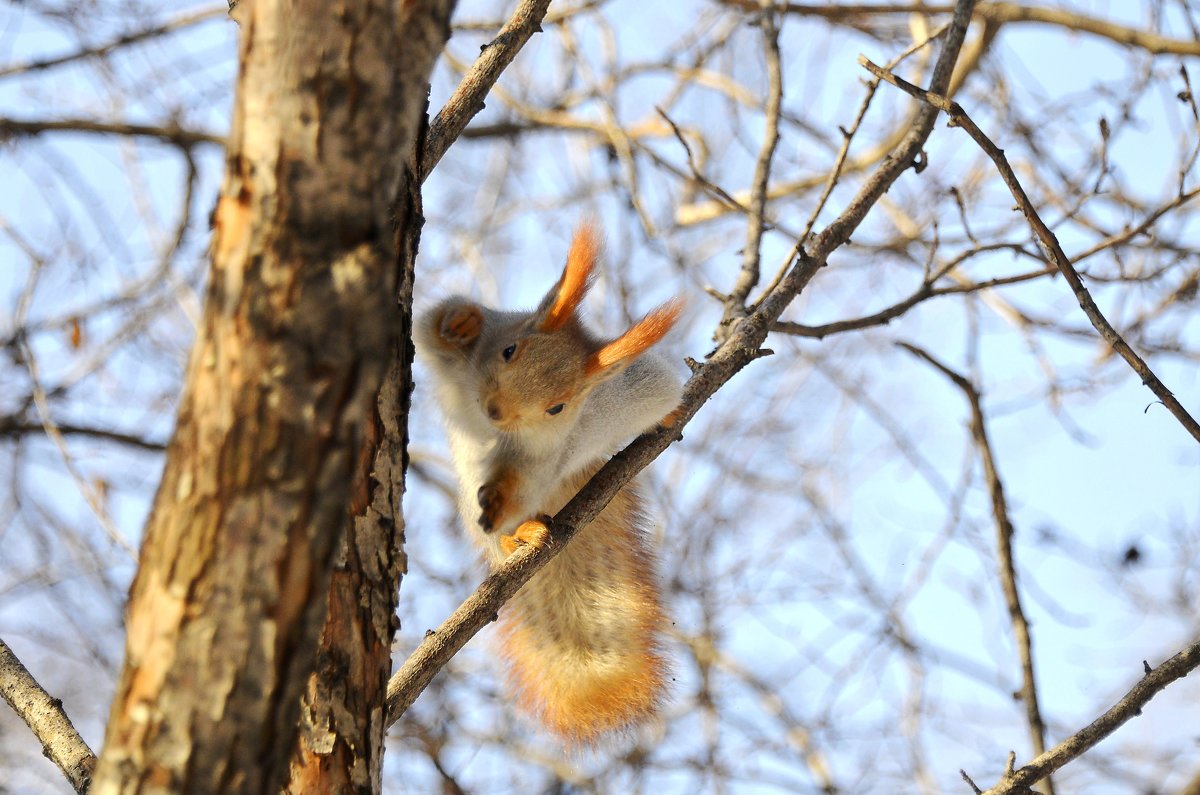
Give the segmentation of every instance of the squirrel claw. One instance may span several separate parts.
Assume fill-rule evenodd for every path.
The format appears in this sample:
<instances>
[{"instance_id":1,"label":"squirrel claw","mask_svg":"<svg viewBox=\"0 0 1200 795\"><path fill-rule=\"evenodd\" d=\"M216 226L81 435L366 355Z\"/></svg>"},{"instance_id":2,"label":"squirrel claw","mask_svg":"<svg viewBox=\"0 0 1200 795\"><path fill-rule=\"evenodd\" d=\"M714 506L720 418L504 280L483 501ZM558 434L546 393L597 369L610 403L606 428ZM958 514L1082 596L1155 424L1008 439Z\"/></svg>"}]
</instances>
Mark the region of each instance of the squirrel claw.
<instances>
[{"instance_id":1,"label":"squirrel claw","mask_svg":"<svg viewBox=\"0 0 1200 795\"><path fill-rule=\"evenodd\" d=\"M483 325L483 317L479 307L472 304L466 304L447 310L438 323L438 334L447 343L461 347L473 343L480 335Z\"/></svg>"},{"instance_id":2,"label":"squirrel claw","mask_svg":"<svg viewBox=\"0 0 1200 795\"><path fill-rule=\"evenodd\" d=\"M504 500L502 494L495 484L489 483L480 487L477 494L477 500L482 512L478 520L479 524L485 532L492 532L498 525L498 520L504 506Z\"/></svg>"},{"instance_id":3,"label":"squirrel claw","mask_svg":"<svg viewBox=\"0 0 1200 795\"><path fill-rule=\"evenodd\" d=\"M532 546L536 548L541 548L551 543L550 531L546 523L548 516L541 519L527 520L517 527L513 534L500 537L500 545L506 556L510 555L523 546Z\"/></svg>"}]
</instances>

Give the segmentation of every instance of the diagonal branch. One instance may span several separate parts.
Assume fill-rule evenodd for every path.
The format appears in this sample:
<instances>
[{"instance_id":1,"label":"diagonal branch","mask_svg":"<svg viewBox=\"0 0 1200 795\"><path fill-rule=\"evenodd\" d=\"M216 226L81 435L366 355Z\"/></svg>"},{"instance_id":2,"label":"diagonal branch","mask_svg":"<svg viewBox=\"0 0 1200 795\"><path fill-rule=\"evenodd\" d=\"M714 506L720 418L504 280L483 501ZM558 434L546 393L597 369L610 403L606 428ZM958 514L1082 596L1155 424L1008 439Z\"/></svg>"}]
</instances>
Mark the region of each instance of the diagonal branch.
<instances>
[{"instance_id":1,"label":"diagonal branch","mask_svg":"<svg viewBox=\"0 0 1200 795\"><path fill-rule=\"evenodd\" d=\"M387 708L389 725L399 719L435 675L466 642L495 618L501 606L583 526L594 517L631 478L671 444L688 421L715 392L751 362L769 353L761 349L771 326L827 260L831 252L846 242L877 200L913 162L932 129L937 110L924 107L903 142L879 167L844 212L818 237L811 252L798 245L792 256L797 262L705 362L695 366L673 426L641 436L603 466L582 490L551 520L552 543L542 548L524 547L511 556L435 631L430 631L389 682ZM934 71L933 87L948 86L955 60L961 48L974 0L960 0Z\"/></svg>"},{"instance_id":2,"label":"diagonal branch","mask_svg":"<svg viewBox=\"0 0 1200 795\"><path fill-rule=\"evenodd\" d=\"M1024 705L1034 755L1039 756L1045 752L1045 724L1041 715L1033 661L1032 636L1020 599L1013 546L1014 528L1011 521L1008 506L987 433L980 394L970 380L946 366L924 350L908 343L900 342L899 346L925 361L941 372L966 395L971 411L971 431L978 449L990 497L997 534L997 550L1000 566L1000 579L1016 643L1022 671L1021 699ZM1045 781L1047 795L1054 795L1054 785L1048 776Z\"/></svg>"},{"instance_id":3,"label":"diagonal branch","mask_svg":"<svg viewBox=\"0 0 1200 795\"><path fill-rule=\"evenodd\" d=\"M921 149L931 132L937 116L936 108L925 106L914 115L908 132L895 149L884 158L879 168L860 188L858 193L841 215L820 233L809 252L817 259L824 259L835 249L848 242L851 235L871 209L903 171L915 165ZM945 36L942 54L935 64L931 80L931 90L940 93L949 87L957 54L960 50L975 2L961 1L957 3L951 24ZM955 57L946 58L948 52L954 53Z\"/></svg>"},{"instance_id":4,"label":"diagonal branch","mask_svg":"<svg viewBox=\"0 0 1200 795\"><path fill-rule=\"evenodd\" d=\"M962 127L992 160L1050 259L1071 287L1085 315L1100 334L1141 378L1143 382L1196 440L1200 442L1200 426L1141 358L1126 342L1102 314L1053 233L1040 217L1021 185L1003 153L978 127L957 102L952 101L934 91L927 91L911 84L860 56L858 62L873 74L937 109L948 114L951 126Z\"/></svg>"},{"instance_id":5,"label":"diagonal branch","mask_svg":"<svg viewBox=\"0 0 1200 795\"><path fill-rule=\"evenodd\" d=\"M1115 704L1094 721L1050 750L1038 756L1027 764L1004 776L996 786L985 791L982 795L1018 795L1025 792L1032 783L1052 773L1083 754L1141 712L1152 698L1172 683L1200 667L1200 641L1196 641L1154 669L1144 662L1145 675Z\"/></svg>"},{"instance_id":6,"label":"diagonal branch","mask_svg":"<svg viewBox=\"0 0 1200 795\"><path fill-rule=\"evenodd\" d=\"M150 39L170 34L226 14L228 9L217 6L191 12L146 29L123 35L102 44L83 48L70 54L34 61L12 64L0 67L0 78L12 75L44 70L92 57L105 56L118 49Z\"/></svg>"},{"instance_id":7,"label":"diagonal branch","mask_svg":"<svg viewBox=\"0 0 1200 795\"><path fill-rule=\"evenodd\" d=\"M4 699L27 725L42 744L44 755L58 766L78 793L86 793L90 785L97 758L77 731L63 709L61 701L49 695L29 672L4 641L0 638L0 692Z\"/></svg>"},{"instance_id":8,"label":"diagonal branch","mask_svg":"<svg viewBox=\"0 0 1200 795\"><path fill-rule=\"evenodd\" d=\"M550 0L522 0L494 40L483 46L479 57L442 108L429 125L420 164L419 180L423 181L431 172L451 145L458 139L467 125L484 107L484 99L502 73L533 34L540 31Z\"/></svg>"}]
</instances>

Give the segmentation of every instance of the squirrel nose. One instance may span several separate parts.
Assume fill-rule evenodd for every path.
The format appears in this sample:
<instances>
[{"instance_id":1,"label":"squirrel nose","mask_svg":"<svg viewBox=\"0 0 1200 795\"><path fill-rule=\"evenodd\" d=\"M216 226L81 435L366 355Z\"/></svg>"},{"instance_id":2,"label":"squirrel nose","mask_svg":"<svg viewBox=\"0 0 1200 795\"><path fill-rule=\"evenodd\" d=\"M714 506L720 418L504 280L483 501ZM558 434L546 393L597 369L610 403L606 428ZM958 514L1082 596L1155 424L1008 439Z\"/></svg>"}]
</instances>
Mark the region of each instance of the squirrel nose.
<instances>
[{"instance_id":1,"label":"squirrel nose","mask_svg":"<svg viewBox=\"0 0 1200 795\"><path fill-rule=\"evenodd\" d=\"M493 400L489 400L486 405L486 412L489 418L494 421L500 420L502 416L502 412L498 404Z\"/></svg>"}]
</instances>

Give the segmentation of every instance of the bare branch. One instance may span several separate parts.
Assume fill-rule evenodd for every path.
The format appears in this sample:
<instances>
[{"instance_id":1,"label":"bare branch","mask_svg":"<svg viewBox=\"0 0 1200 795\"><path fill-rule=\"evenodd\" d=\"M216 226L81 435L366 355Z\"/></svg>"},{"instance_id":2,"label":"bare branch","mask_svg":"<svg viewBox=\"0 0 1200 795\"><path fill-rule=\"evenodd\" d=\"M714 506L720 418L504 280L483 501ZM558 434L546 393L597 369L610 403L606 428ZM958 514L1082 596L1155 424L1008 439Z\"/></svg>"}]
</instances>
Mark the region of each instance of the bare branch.
<instances>
[{"instance_id":1,"label":"bare branch","mask_svg":"<svg viewBox=\"0 0 1200 795\"><path fill-rule=\"evenodd\" d=\"M1061 9L1042 6L1026 6L1013 3L984 3L979 4L978 13L995 23L1029 22L1053 25L1073 30L1089 33L1125 46L1139 48L1155 55L1171 54L1178 55L1200 55L1200 41L1170 39L1151 32Z\"/></svg>"},{"instance_id":2,"label":"bare branch","mask_svg":"<svg viewBox=\"0 0 1200 795\"><path fill-rule=\"evenodd\" d=\"M900 144L887 156L874 174L866 180L844 212L819 235L810 252L815 259L822 260L834 250L849 241L851 235L879 199L903 171L914 165L921 148L931 132L937 113L936 109L927 107L918 111ZM956 57L945 58L947 52L959 52L975 3L962 0L956 6L953 20L945 38L942 54L935 65L931 81L932 91L941 91L950 85Z\"/></svg>"},{"instance_id":3,"label":"bare branch","mask_svg":"<svg viewBox=\"0 0 1200 795\"><path fill-rule=\"evenodd\" d=\"M1023 5L1007 2L979 2L974 14L994 24L1027 22L1051 25L1092 34L1125 46L1142 49L1152 54L1200 55L1200 42L1166 38L1154 33L1063 9ZM922 13L927 14L949 13L954 10L954 5L918 3L849 3L845 4L805 3L785 3L778 8L784 13L819 17L830 20L845 20L865 17L870 15ZM752 0L723 0L729 4L752 8Z\"/></svg>"},{"instance_id":4,"label":"bare branch","mask_svg":"<svg viewBox=\"0 0 1200 795\"><path fill-rule=\"evenodd\" d=\"M912 344L900 342L899 346L927 362L944 375L963 392L969 403L971 414L971 429L979 454L992 505L993 517L996 529L999 574L1016 644L1022 672L1021 698L1024 704L1034 754L1039 756L1045 752L1045 724L1041 716L1033 659L1033 643L1028 621L1023 610L1017 582L1016 565L1012 541L1015 532L1011 521L1007 502L987 432L980 394L970 380L939 361L928 352ZM1052 780L1047 776L1045 783L1047 795L1055 795Z\"/></svg>"},{"instance_id":5,"label":"bare branch","mask_svg":"<svg viewBox=\"0 0 1200 795\"><path fill-rule=\"evenodd\" d=\"M227 8L213 7L189 13L155 26L142 30L120 36L103 44L84 48L68 55L0 67L0 78L12 75L44 70L74 62L82 59L106 55L125 46L179 31L214 18L227 14Z\"/></svg>"},{"instance_id":6,"label":"bare branch","mask_svg":"<svg viewBox=\"0 0 1200 795\"><path fill-rule=\"evenodd\" d=\"M765 217L772 160L779 140L780 107L783 93L783 84L779 44L779 32L774 10L764 1L759 18L766 58L768 83L763 138L755 165L741 270L732 291L726 299L723 318L718 328L718 339L725 339L734 323L747 314L746 304L749 294L758 284L760 277L761 245L766 221Z\"/></svg>"},{"instance_id":7,"label":"bare branch","mask_svg":"<svg viewBox=\"0 0 1200 795\"><path fill-rule=\"evenodd\" d=\"M546 14L542 21L542 25L558 25L568 21L577 15L597 9L604 5L609 0L586 0L569 7L560 7ZM457 20L452 23L452 31L457 32L480 32L489 33L501 27L506 23L499 20L484 20Z\"/></svg>"},{"instance_id":8,"label":"bare branch","mask_svg":"<svg viewBox=\"0 0 1200 795\"><path fill-rule=\"evenodd\" d=\"M165 126L102 121L90 119L24 120L0 118L0 137L31 136L49 132L77 132L90 134L156 138L168 143L187 148L199 144L225 146L226 140L223 136L200 130L190 130L171 123Z\"/></svg>"},{"instance_id":9,"label":"bare branch","mask_svg":"<svg viewBox=\"0 0 1200 795\"><path fill-rule=\"evenodd\" d=\"M0 692L8 704L29 727L42 745L44 754L59 767L77 792L82 794L87 792L96 763L96 757L77 731L63 709L61 701L49 695L29 672L4 641L0 638Z\"/></svg>"},{"instance_id":10,"label":"bare branch","mask_svg":"<svg viewBox=\"0 0 1200 795\"><path fill-rule=\"evenodd\" d=\"M54 427L63 435L77 435L117 442L153 452L162 452L165 448L165 443L136 435L113 430L67 423L56 422ZM41 423L28 421L16 416L0 416L0 437L19 437L32 434L49 434L47 426Z\"/></svg>"},{"instance_id":11,"label":"bare branch","mask_svg":"<svg viewBox=\"0 0 1200 795\"><path fill-rule=\"evenodd\" d=\"M1053 233L1040 217L1016 177L1003 153L975 124L957 102L952 101L934 92L926 91L881 68L864 57L860 56L858 62L873 74L950 116L950 126L962 127L992 160L1050 258L1071 287L1083 311L1099 333L1141 378L1143 382L1196 440L1200 442L1200 426L1141 358L1124 340L1102 314Z\"/></svg>"},{"instance_id":12,"label":"bare branch","mask_svg":"<svg viewBox=\"0 0 1200 795\"><path fill-rule=\"evenodd\" d=\"M1150 670L1114 705L1093 722L1058 745L1003 778L996 786L987 790L983 795L1012 795L1023 792L1034 782L1054 772L1092 748L1122 725L1140 714L1142 708L1155 696L1173 682L1184 677L1200 666L1200 641L1196 641L1154 669Z\"/></svg>"},{"instance_id":13,"label":"bare branch","mask_svg":"<svg viewBox=\"0 0 1200 795\"><path fill-rule=\"evenodd\" d=\"M421 161L419 179L423 181L470 122L484 108L484 99L503 72L534 33L541 31L541 23L546 14L550 0L521 0L508 21L493 40L484 46L479 57L463 78L455 91L429 125Z\"/></svg>"},{"instance_id":14,"label":"bare branch","mask_svg":"<svg viewBox=\"0 0 1200 795\"><path fill-rule=\"evenodd\" d=\"M804 237L810 233L831 195L845 167L851 144L864 119L877 90L879 80L873 80L868 83L866 91L853 121L848 128L839 126L839 130L842 134L842 143L821 195L812 210L805 226ZM946 25L942 25L927 38L913 44L889 62L892 69L911 55L927 45L945 32Z\"/></svg>"}]
</instances>

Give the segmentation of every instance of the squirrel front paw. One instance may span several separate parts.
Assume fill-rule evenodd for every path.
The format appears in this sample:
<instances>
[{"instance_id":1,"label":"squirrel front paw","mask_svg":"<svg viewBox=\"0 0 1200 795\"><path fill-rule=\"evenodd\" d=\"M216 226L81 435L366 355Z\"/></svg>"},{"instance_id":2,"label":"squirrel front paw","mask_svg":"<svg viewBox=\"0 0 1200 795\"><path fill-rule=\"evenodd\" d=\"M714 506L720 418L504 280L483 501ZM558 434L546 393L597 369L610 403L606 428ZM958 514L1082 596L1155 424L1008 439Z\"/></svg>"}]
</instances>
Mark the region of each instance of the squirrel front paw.
<instances>
[{"instance_id":1,"label":"squirrel front paw","mask_svg":"<svg viewBox=\"0 0 1200 795\"><path fill-rule=\"evenodd\" d=\"M477 500L482 511L477 522L485 532L491 532L503 525L508 512L506 509L508 500L499 484L495 482L489 482L480 487L477 493Z\"/></svg>"},{"instance_id":2,"label":"squirrel front paw","mask_svg":"<svg viewBox=\"0 0 1200 795\"><path fill-rule=\"evenodd\" d=\"M551 520L547 515L537 519L527 520L517 527L513 534L500 537L500 545L505 555L511 555L522 546L531 546L539 548L549 545L552 541L547 523Z\"/></svg>"},{"instance_id":3,"label":"squirrel front paw","mask_svg":"<svg viewBox=\"0 0 1200 795\"><path fill-rule=\"evenodd\" d=\"M445 310L436 325L438 337L446 344L457 347L464 347L472 344L478 339L483 327L483 314L479 307L473 304L463 304L456 306L450 307Z\"/></svg>"}]
</instances>

